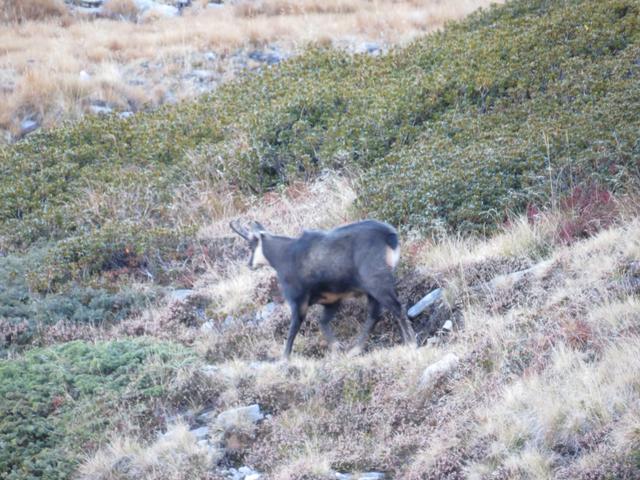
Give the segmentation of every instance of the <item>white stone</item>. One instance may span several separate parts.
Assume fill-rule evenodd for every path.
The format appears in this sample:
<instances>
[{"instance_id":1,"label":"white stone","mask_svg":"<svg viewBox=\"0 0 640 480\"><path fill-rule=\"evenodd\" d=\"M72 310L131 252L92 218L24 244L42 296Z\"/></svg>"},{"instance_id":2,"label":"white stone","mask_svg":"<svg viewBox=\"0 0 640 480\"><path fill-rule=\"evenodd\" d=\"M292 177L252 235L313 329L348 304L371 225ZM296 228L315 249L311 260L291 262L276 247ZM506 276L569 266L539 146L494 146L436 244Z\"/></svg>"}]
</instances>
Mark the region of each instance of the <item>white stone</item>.
<instances>
[{"instance_id":1,"label":"white stone","mask_svg":"<svg viewBox=\"0 0 640 480\"><path fill-rule=\"evenodd\" d=\"M37 121L30 119L26 119L21 122L21 135L25 135L35 130L40 127L39 123Z\"/></svg>"},{"instance_id":2,"label":"white stone","mask_svg":"<svg viewBox=\"0 0 640 480\"><path fill-rule=\"evenodd\" d=\"M447 320L442 327L442 329L447 331L451 331L453 327L453 324L451 320Z\"/></svg>"},{"instance_id":3,"label":"white stone","mask_svg":"<svg viewBox=\"0 0 640 480\"><path fill-rule=\"evenodd\" d=\"M109 107L104 105L94 104L89 106L92 112L93 113L97 115L106 115L112 113L113 110Z\"/></svg>"},{"instance_id":4,"label":"white stone","mask_svg":"<svg viewBox=\"0 0 640 480\"><path fill-rule=\"evenodd\" d=\"M209 427L205 426L190 430L190 433L196 437L196 439L201 440L207 437L209 432Z\"/></svg>"},{"instance_id":5,"label":"white stone","mask_svg":"<svg viewBox=\"0 0 640 480\"><path fill-rule=\"evenodd\" d=\"M424 388L428 388L434 385L437 381L457 368L459 361L458 357L454 353L449 353L443 357L443 358L426 368L423 372L420 382L420 386Z\"/></svg>"},{"instance_id":6,"label":"white stone","mask_svg":"<svg viewBox=\"0 0 640 480\"><path fill-rule=\"evenodd\" d=\"M409 309L407 313L410 318L415 318L427 308L433 304L441 298L443 294L443 288L437 288L424 297L422 299Z\"/></svg>"},{"instance_id":7,"label":"white stone","mask_svg":"<svg viewBox=\"0 0 640 480\"><path fill-rule=\"evenodd\" d=\"M249 406L236 408L224 411L218 415L216 421L218 425L225 430L230 428L237 424L242 423L248 420L252 423L256 423L264 418L264 414L262 413L258 404L254 404Z\"/></svg>"},{"instance_id":8,"label":"white stone","mask_svg":"<svg viewBox=\"0 0 640 480\"><path fill-rule=\"evenodd\" d=\"M79 79L82 81L87 81L91 79L91 75L87 72L85 70L81 70L79 73Z\"/></svg>"},{"instance_id":9,"label":"white stone","mask_svg":"<svg viewBox=\"0 0 640 480\"><path fill-rule=\"evenodd\" d=\"M207 320L209 321L204 322L200 327L201 332L205 333L208 332L212 332L215 330L215 326L212 320Z\"/></svg>"},{"instance_id":10,"label":"white stone","mask_svg":"<svg viewBox=\"0 0 640 480\"><path fill-rule=\"evenodd\" d=\"M155 4L149 11L163 16L168 18L173 17L179 16L180 12L178 8L174 6L161 4Z\"/></svg>"},{"instance_id":11,"label":"white stone","mask_svg":"<svg viewBox=\"0 0 640 480\"><path fill-rule=\"evenodd\" d=\"M361 474L357 477L357 480L381 480L385 478L385 474L380 472L369 472Z\"/></svg>"},{"instance_id":12,"label":"white stone","mask_svg":"<svg viewBox=\"0 0 640 480\"><path fill-rule=\"evenodd\" d=\"M191 289L178 289L171 291L169 295L172 301L183 302L193 295L194 291Z\"/></svg>"},{"instance_id":13,"label":"white stone","mask_svg":"<svg viewBox=\"0 0 640 480\"><path fill-rule=\"evenodd\" d=\"M212 375L220 371L220 367L213 365L206 365L202 367L201 371L206 375Z\"/></svg>"},{"instance_id":14,"label":"white stone","mask_svg":"<svg viewBox=\"0 0 640 480\"><path fill-rule=\"evenodd\" d=\"M275 311L278 305L274 302L269 302L257 313L255 318L257 322L265 321L268 320Z\"/></svg>"}]
</instances>

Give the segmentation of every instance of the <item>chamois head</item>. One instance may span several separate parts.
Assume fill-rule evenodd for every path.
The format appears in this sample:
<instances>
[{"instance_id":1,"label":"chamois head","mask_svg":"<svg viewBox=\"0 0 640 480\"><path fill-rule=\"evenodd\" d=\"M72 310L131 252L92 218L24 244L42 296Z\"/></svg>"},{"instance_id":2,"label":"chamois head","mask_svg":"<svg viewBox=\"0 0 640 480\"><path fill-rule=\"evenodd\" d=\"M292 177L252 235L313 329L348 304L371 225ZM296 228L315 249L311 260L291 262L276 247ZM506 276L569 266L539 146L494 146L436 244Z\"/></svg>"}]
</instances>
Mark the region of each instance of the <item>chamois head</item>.
<instances>
[{"instance_id":1,"label":"chamois head","mask_svg":"<svg viewBox=\"0 0 640 480\"><path fill-rule=\"evenodd\" d=\"M266 234L265 228L259 223L254 221L250 224L249 229L242 226L236 221L230 221L230 228L249 243L251 254L249 261L250 268L254 269L260 266L269 264L263 252L263 239Z\"/></svg>"}]
</instances>

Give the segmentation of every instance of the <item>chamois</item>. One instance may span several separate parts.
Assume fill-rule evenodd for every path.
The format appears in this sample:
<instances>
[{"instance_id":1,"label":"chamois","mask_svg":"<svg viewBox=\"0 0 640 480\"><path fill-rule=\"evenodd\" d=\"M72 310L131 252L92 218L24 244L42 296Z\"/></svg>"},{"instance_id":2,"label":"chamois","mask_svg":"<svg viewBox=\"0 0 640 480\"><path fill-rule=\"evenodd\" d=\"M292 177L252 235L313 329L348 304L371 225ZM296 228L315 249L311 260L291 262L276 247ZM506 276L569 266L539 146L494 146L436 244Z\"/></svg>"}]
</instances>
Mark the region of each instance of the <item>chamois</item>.
<instances>
[{"instance_id":1,"label":"chamois","mask_svg":"<svg viewBox=\"0 0 640 480\"><path fill-rule=\"evenodd\" d=\"M370 333L380 317L382 307L390 310L397 320L404 343L416 342L416 337L408 319L404 314L395 289L393 271L399 260L399 244L397 231L388 224L372 220L367 220L342 226L329 231L306 231L298 238L273 235L257 222L253 222L248 229L235 222L230 223L231 228L249 243L251 251L249 266L253 269L263 265L269 265L275 269L284 296L291 310L290 328L283 356L289 358L294 340L310 306L316 304L324 305L324 310L320 322L321 330L332 350L338 344L329 323L335 315L343 299L355 295L366 294L368 299L368 316L354 347L350 353L357 354L361 352Z\"/></svg>"}]
</instances>

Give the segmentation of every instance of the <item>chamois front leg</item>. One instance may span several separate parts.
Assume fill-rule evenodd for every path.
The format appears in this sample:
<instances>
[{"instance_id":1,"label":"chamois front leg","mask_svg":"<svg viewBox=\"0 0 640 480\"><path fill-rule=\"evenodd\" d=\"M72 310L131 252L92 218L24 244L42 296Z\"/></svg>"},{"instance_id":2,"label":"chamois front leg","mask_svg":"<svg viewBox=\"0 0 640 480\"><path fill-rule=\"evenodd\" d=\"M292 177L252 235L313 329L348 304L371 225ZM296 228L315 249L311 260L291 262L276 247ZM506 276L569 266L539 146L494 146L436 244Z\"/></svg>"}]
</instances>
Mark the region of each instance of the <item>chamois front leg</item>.
<instances>
[{"instance_id":1,"label":"chamois front leg","mask_svg":"<svg viewBox=\"0 0 640 480\"><path fill-rule=\"evenodd\" d=\"M308 298L301 299L291 300L288 302L291 310L291 319L290 328L284 352L284 358L288 359L291 353L294 340L306 315L308 307Z\"/></svg>"}]
</instances>

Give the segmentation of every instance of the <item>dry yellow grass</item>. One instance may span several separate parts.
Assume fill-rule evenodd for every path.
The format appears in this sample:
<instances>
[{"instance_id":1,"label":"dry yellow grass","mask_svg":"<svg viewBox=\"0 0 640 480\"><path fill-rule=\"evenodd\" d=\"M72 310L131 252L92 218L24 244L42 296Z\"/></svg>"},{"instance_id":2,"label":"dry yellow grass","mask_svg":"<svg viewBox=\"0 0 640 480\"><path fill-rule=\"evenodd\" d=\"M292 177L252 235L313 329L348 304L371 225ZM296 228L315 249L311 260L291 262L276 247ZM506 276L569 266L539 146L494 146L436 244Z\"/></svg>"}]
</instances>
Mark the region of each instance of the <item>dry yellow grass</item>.
<instances>
[{"instance_id":1,"label":"dry yellow grass","mask_svg":"<svg viewBox=\"0 0 640 480\"><path fill-rule=\"evenodd\" d=\"M116 438L105 448L99 451L82 465L76 478L84 480L111 480L138 479L143 478L149 480L177 480L189 478L203 478L219 456L218 452L213 452L205 446L198 445L195 438L184 424L171 425L166 433L153 442L145 444L134 437Z\"/></svg>"},{"instance_id":2,"label":"dry yellow grass","mask_svg":"<svg viewBox=\"0 0 640 480\"><path fill-rule=\"evenodd\" d=\"M276 43L282 51L292 53L309 42L322 42L350 48L364 41L374 41L384 45L404 43L424 33L440 28L446 21L458 19L476 9L491 4L490 0L405 0L334 0L327 2L315 0L266 0L259 2L243 2L217 8L207 8L197 1L178 18L149 18L136 22L103 18L93 20L79 15L62 17L55 15L60 3L55 0L32 0L20 3L22 10L16 10L13 0L6 0L1 11L10 22L0 25L0 127L16 137L23 119L33 118L46 127L54 126L60 119L73 119L91 111L91 102L106 102L119 110L150 108L167 101L195 96L202 88L184 79L195 68L215 71L214 84L232 77L236 72L231 54L237 50ZM130 0L110 0L105 6L105 14L115 18L133 18ZM207 60L203 55L215 51L216 60Z\"/></svg>"},{"instance_id":3,"label":"dry yellow grass","mask_svg":"<svg viewBox=\"0 0 640 480\"><path fill-rule=\"evenodd\" d=\"M68 11L64 4L63 0L0 0L0 22L10 22L14 23L35 20L41 20L53 17L67 17Z\"/></svg>"},{"instance_id":4,"label":"dry yellow grass","mask_svg":"<svg viewBox=\"0 0 640 480\"><path fill-rule=\"evenodd\" d=\"M272 361L279 357L289 321L286 306L279 306L269 319L252 320L266 300L260 292L270 271L248 272L243 258L221 271L211 266L195 285L196 293L212 300L208 313L216 327L204 332L193 326L179 326L194 331L193 347L203 361L212 363L204 374L200 365L186 366L178 381L193 391L191 408L197 411L203 398L212 399L218 411L255 402L272 417L255 426L243 426L250 434L239 452L245 462L273 479L334 478L334 471L352 468L388 471L391 478L419 479L424 478L637 478L632 464L640 444L640 398L636 371L640 368L639 297L617 287L631 261L640 259L640 221L629 213L617 226L567 246L555 237L559 219L551 214L533 225L521 218L492 238L407 239L402 243L419 245L416 255L403 257L408 275L420 267L449 282L457 282L456 329L435 344L416 349L398 345L388 349L373 340L370 351L353 359L340 352L326 352L312 314L297 340L295 353L289 362ZM228 220L237 216L260 220L275 231L295 236L302 227L329 227L355 219L351 205L355 195L348 179L330 174L312 184L300 184L236 207L231 197L220 199L219 220L201 229L202 241L229 236ZM127 456L141 473L151 464L161 466L166 450L161 444L142 446L138 440L121 440L87 460L81 469L86 478L110 478L114 463ZM424 369L451 354L457 355L459 365L425 388L421 383ZM517 258L542 266L518 281L492 282ZM183 431L174 445L179 456L196 448ZM194 450L192 460L177 459L177 464L199 468L205 453ZM334 322L339 334L354 315L351 309ZM220 438L214 437L214 448L221 446ZM235 318L224 326L226 314ZM198 392L217 392L211 398ZM174 478L170 467L165 478Z\"/></svg>"}]
</instances>

